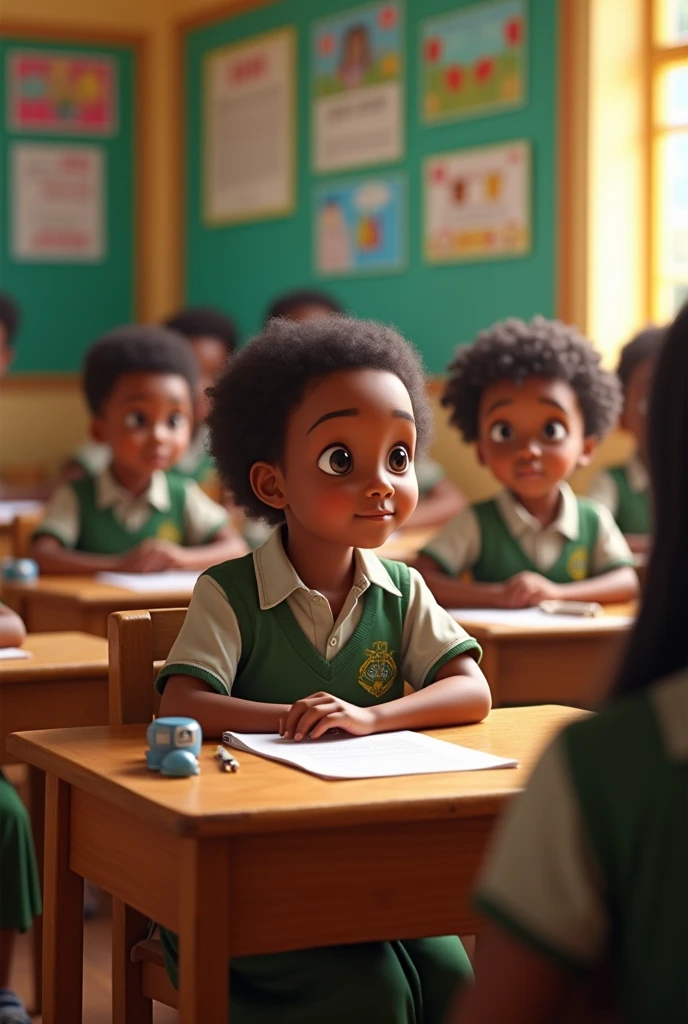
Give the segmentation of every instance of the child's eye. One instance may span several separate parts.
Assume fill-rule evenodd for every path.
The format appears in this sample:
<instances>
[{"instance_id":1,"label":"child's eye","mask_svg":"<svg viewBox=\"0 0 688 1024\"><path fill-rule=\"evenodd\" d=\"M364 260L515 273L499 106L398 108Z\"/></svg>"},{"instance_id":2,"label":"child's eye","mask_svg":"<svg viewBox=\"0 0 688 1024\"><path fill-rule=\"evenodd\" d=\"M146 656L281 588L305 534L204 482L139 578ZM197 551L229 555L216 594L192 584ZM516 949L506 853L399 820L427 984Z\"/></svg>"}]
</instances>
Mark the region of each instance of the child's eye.
<instances>
[{"instance_id":1,"label":"child's eye","mask_svg":"<svg viewBox=\"0 0 688 1024\"><path fill-rule=\"evenodd\" d=\"M320 456L317 465L324 472L330 475L345 475L350 472L353 467L353 458L347 449L341 445L328 447Z\"/></svg>"},{"instance_id":2,"label":"child's eye","mask_svg":"<svg viewBox=\"0 0 688 1024\"><path fill-rule=\"evenodd\" d=\"M183 413L180 412L176 412L171 414L168 421L170 426L174 428L179 427L183 425L185 421L185 417Z\"/></svg>"},{"instance_id":3,"label":"child's eye","mask_svg":"<svg viewBox=\"0 0 688 1024\"><path fill-rule=\"evenodd\" d=\"M543 436L549 441L553 441L557 442L562 441L569 435L567 429L563 423L557 420L549 420L543 428Z\"/></svg>"},{"instance_id":4,"label":"child's eye","mask_svg":"<svg viewBox=\"0 0 688 1024\"><path fill-rule=\"evenodd\" d=\"M147 421L144 413L140 411L133 411L126 414L124 424L130 429L139 429L143 427Z\"/></svg>"},{"instance_id":5,"label":"child's eye","mask_svg":"<svg viewBox=\"0 0 688 1024\"><path fill-rule=\"evenodd\" d=\"M513 435L512 427L507 421L498 421L492 425L489 433L491 440L497 443L502 443L511 439Z\"/></svg>"},{"instance_id":6,"label":"child's eye","mask_svg":"<svg viewBox=\"0 0 688 1024\"><path fill-rule=\"evenodd\" d=\"M409 454L406 448L402 445L396 445L390 452L388 458L388 467L393 473L402 474L408 469L410 462Z\"/></svg>"}]
</instances>

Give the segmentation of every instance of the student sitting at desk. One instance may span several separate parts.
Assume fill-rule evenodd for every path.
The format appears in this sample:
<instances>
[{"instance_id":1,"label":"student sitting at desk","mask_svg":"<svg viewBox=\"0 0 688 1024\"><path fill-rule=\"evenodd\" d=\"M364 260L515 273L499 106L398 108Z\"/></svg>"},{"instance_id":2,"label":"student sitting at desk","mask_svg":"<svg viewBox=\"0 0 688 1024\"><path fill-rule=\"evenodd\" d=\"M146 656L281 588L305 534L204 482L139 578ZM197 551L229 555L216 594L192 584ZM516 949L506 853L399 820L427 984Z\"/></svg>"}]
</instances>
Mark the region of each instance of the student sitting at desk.
<instances>
[{"instance_id":1,"label":"student sitting at desk","mask_svg":"<svg viewBox=\"0 0 688 1024\"><path fill-rule=\"evenodd\" d=\"M188 446L193 420L193 398L196 393L198 370L191 350L177 334L162 327L133 325L115 330L95 343L87 354L84 375L86 397L91 411L93 435L112 449L112 464L99 474L61 485L48 505L32 545L32 555L45 573L87 573L106 570L153 572L171 569L202 569L215 562L245 553L245 545L228 524L226 511L205 495L195 482L169 472Z\"/></svg>"},{"instance_id":2,"label":"student sitting at desk","mask_svg":"<svg viewBox=\"0 0 688 1024\"><path fill-rule=\"evenodd\" d=\"M0 1024L31 1024L30 1018L18 996L9 987L10 973L16 934L28 930L34 918L41 914L40 886L28 813L15 789L0 770ZM20 647L25 637L24 625L18 615L0 603L0 647Z\"/></svg>"},{"instance_id":3,"label":"student sitting at desk","mask_svg":"<svg viewBox=\"0 0 688 1024\"><path fill-rule=\"evenodd\" d=\"M357 735L478 721L490 711L490 692L476 661L480 648L436 602L418 574L401 563L381 560L372 553L412 512L418 496L414 467L416 447L425 444L431 423L421 366L411 347L391 327L335 316L298 323L276 318L234 358L214 389L210 416L211 448L224 482L249 515L276 525L267 542L250 556L213 567L199 579L181 632L158 679L162 715L190 715L199 721L206 736L218 738L225 729L276 733L296 741L338 728ZM458 937L381 942L234 959L231 963L231 1021L241 1024L441 1024L451 984L470 975L470 966ZM169 973L176 982L178 958L176 936L162 931ZM404 679L415 691L404 697ZM375 870L360 863L351 870Z\"/></svg>"},{"instance_id":4,"label":"student sitting at desk","mask_svg":"<svg viewBox=\"0 0 688 1024\"><path fill-rule=\"evenodd\" d=\"M556 738L534 770L525 792L511 803L499 827L478 886L479 907L491 921L478 953L477 985L451 1018L451 1024L554 1024L570 1020L571 1000L586 998L574 1019L589 1024L614 1021L626 1024L684 1024L688 1019L688 637L686 626L688 582L688 306L669 329L656 367L649 418L648 448L656 532L645 583L642 606L613 689L613 700L601 713L570 726Z\"/></svg>"},{"instance_id":5,"label":"student sitting at desk","mask_svg":"<svg viewBox=\"0 0 688 1024\"><path fill-rule=\"evenodd\" d=\"M406 525L415 528L431 528L443 525L466 505L466 501L462 493L446 476L440 464L424 453L417 461L415 466L419 492L419 499L415 510ZM276 298L266 312L266 324L270 319L280 317L301 321L344 312L339 303L328 294L317 290L304 289L291 292Z\"/></svg>"},{"instance_id":6,"label":"student sitting at desk","mask_svg":"<svg viewBox=\"0 0 688 1024\"><path fill-rule=\"evenodd\" d=\"M654 363L663 343L665 332L662 328L650 327L636 335L622 350L617 371L624 393L624 403L620 425L632 435L636 443L636 451L628 462L611 467L598 475L592 483L589 494L609 508L633 551L641 553L648 549L650 534L650 499L646 449L648 401Z\"/></svg>"},{"instance_id":7,"label":"student sitting at desk","mask_svg":"<svg viewBox=\"0 0 688 1024\"><path fill-rule=\"evenodd\" d=\"M490 607L521 608L538 604L547 598L621 603L636 597L638 585L630 549L607 509L590 499L576 498L566 481L576 467L588 464L597 443L615 422L620 403L620 389L615 376L601 369L599 353L573 327L538 317L529 324L513 318L480 333L474 345L461 348L451 365L443 403L452 410L452 423L460 429L466 442L477 442L477 455L504 487L496 498L470 507L457 515L422 551L417 564L437 599L447 607ZM472 583L458 578L468 569L472 574Z\"/></svg>"}]
</instances>

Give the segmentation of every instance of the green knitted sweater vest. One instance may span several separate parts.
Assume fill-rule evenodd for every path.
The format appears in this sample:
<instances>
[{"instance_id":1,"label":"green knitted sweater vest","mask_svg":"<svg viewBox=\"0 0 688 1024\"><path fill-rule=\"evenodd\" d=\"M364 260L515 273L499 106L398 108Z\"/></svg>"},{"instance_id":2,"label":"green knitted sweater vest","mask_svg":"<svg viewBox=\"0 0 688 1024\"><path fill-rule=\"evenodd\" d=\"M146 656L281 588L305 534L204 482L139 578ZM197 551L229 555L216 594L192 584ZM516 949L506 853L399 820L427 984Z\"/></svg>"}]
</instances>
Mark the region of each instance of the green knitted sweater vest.
<instances>
[{"instance_id":1,"label":"green knitted sweater vest","mask_svg":"<svg viewBox=\"0 0 688 1024\"><path fill-rule=\"evenodd\" d=\"M236 615L241 634L242 651L232 689L232 697L267 703L291 703L322 690L358 706L366 707L403 697L404 685L401 669L402 641L404 620L409 601L410 579L408 567L400 563L382 560L392 581L402 593L401 598L373 584L362 596L363 608L360 620L351 638L329 662L315 649L298 624L285 600L270 609L261 610L252 554L211 567L207 572L223 590Z\"/></svg>"},{"instance_id":2,"label":"green knitted sweater vest","mask_svg":"<svg viewBox=\"0 0 688 1024\"><path fill-rule=\"evenodd\" d=\"M618 504L615 518L619 527L624 534L647 534L651 531L650 512L650 500L648 490L640 492L632 490L629 483L626 465L611 467L608 471L616 486L618 499Z\"/></svg>"},{"instance_id":3,"label":"green knitted sweater vest","mask_svg":"<svg viewBox=\"0 0 688 1024\"><path fill-rule=\"evenodd\" d=\"M566 539L560 557L547 571L543 572L528 558L516 539L509 531L500 513L496 500L494 499L472 506L478 521L481 544L480 556L472 571L475 582L496 583L502 582L523 571L536 572L557 583L568 583L587 578L590 574L591 557L597 540L599 522L597 513L592 503L585 499L577 499L579 511L579 534L575 540Z\"/></svg>"},{"instance_id":4,"label":"green knitted sweater vest","mask_svg":"<svg viewBox=\"0 0 688 1024\"><path fill-rule=\"evenodd\" d=\"M77 497L79 508L80 532L75 549L92 553L117 555L126 553L146 539L153 538L165 539L184 544L184 515L186 488L183 478L166 473L170 497L170 508L164 512L152 508L149 517L139 529L130 531L117 520L111 507L101 508L97 507L95 479L89 476L70 484Z\"/></svg>"}]
</instances>

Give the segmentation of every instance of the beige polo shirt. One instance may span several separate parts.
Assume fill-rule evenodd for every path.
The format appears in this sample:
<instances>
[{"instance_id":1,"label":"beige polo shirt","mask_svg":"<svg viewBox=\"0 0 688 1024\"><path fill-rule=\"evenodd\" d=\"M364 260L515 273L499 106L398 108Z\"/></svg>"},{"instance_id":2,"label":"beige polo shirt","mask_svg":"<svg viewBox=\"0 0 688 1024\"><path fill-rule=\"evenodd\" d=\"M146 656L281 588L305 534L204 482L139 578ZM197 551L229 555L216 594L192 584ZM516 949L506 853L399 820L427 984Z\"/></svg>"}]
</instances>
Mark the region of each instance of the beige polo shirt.
<instances>
[{"instance_id":1,"label":"beige polo shirt","mask_svg":"<svg viewBox=\"0 0 688 1024\"><path fill-rule=\"evenodd\" d=\"M96 505L101 509L111 508L115 518L127 531L136 532L143 526L154 510L167 513L171 506L169 487L166 475L162 470L155 470L148 487L139 497L134 495L115 480L108 468L94 477ZM184 543L189 546L199 545L229 522L226 510L208 497L193 480L185 480ZM76 546L81 530L79 502L74 489L67 483L57 488L47 506L37 533L48 533L57 537L68 549Z\"/></svg>"},{"instance_id":2,"label":"beige polo shirt","mask_svg":"<svg viewBox=\"0 0 688 1024\"><path fill-rule=\"evenodd\" d=\"M260 608L267 611L285 600L297 623L314 648L328 661L332 660L351 638L360 620L366 591L374 585L401 598L401 594L378 557L369 550L355 549L354 583L336 620L327 599L317 591L309 589L299 578L284 549L281 529L275 529L263 546L252 553ZM184 624L165 664L182 664L196 667L213 676L222 691L230 695L242 650L241 634L236 615L223 590L211 576L202 576L196 585ZM480 647L435 600L421 576L411 568L409 603L402 634L401 666L404 679L415 688L421 688L435 664L454 648L466 644L465 652L480 658Z\"/></svg>"},{"instance_id":3,"label":"beige polo shirt","mask_svg":"<svg viewBox=\"0 0 688 1024\"><path fill-rule=\"evenodd\" d=\"M499 512L508 530L541 573L546 573L557 561L567 540L576 540L579 535L579 511L576 496L568 484L564 483L560 487L560 504L556 518L548 527L543 527L508 490L504 489L495 497ZM472 506L468 506L452 518L435 538L422 550L456 576L473 567L479 560L481 552L481 539L478 519ZM590 562L590 575L602 574L610 565L625 561L632 565L633 558L627 543L608 509L598 504L599 526L597 540Z\"/></svg>"},{"instance_id":4,"label":"beige polo shirt","mask_svg":"<svg viewBox=\"0 0 688 1024\"><path fill-rule=\"evenodd\" d=\"M608 471L604 470L594 478L588 492L589 496L596 500L609 509L613 517L617 516L619 505L619 498L617 485L613 477ZM626 465L626 474L630 490L635 493L640 494L646 493L650 487L650 480L648 470L635 454Z\"/></svg>"}]
</instances>

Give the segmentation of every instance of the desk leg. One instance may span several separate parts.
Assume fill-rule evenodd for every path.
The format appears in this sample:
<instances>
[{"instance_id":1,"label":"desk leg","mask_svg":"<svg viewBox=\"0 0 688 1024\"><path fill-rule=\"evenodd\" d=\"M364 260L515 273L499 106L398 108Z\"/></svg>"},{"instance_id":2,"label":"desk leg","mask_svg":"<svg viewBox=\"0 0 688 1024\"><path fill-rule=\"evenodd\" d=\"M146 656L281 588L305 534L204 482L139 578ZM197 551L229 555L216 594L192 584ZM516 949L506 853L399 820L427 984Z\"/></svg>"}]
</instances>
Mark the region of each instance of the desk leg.
<instances>
[{"instance_id":1,"label":"desk leg","mask_svg":"<svg viewBox=\"0 0 688 1024\"><path fill-rule=\"evenodd\" d=\"M142 994L141 964L132 962L131 951L135 944L145 938L148 930L148 919L118 899L112 899L112 990L113 1024L152 1024L153 1003Z\"/></svg>"},{"instance_id":2,"label":"desk leg","mask_svg":"<svg viewBox=\"0 0 688 1024\"><path fill-rule=\"evenodd\" d=\"M45 773L33 766L29 766L29 810L42 895L44 886L45 805ZM43 925L42 916L33 921L32 931L34 981L33 1012L37 1015L41 1013L42 1003L42 971Z\"/></svg>"},{"instance_id":3,"label":"desk leg","mask_svg":"<svg viewBox=\"0 0 688 1024\"><path fill-rule=\"evenodd\" d=\"M69 869L71 835L70 830L70 785L49 773L46 782L46 809L44 893L43 1024L82 1024L83 946L83 879Z\"/></svg>"},{"instance_id":4,"label":"desk leg","mask_svg":"<svg viewBox=\"0 0 688 1024\"><path fill-rule=\"evenodd\" d=\"M231 926L229 902L229 844L227 840L209 839L189 839L184 841L180 903L179 963L180 1009L180 1024L227 1024L229 1017L229 930Z\"/></svg>"}]
</instances>

